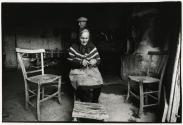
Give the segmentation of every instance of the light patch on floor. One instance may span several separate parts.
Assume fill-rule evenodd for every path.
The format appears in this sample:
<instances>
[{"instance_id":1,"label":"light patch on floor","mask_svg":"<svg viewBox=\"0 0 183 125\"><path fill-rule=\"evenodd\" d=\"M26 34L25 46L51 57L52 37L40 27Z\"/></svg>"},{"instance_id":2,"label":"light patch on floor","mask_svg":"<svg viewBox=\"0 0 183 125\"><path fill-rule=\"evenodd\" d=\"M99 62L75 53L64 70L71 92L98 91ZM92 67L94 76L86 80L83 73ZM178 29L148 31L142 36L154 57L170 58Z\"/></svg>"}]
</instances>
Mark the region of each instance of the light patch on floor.
<instances>
[{"instance_id":1,"label":"light patch on floor","mask_svg":"<svg viewBox=\"0 0 183 125\"><path fill-rule=\"evenodd\" d=\"M123 95L109 94L105 93L101 93L100 97L99 102L104 105L109 116L109 119L106 120L106 122L155 122L155 117L154 113L147 112L145 113L139 118L133 116L133 111L137 111L138 109L133 104L126 102L124 104L124 97Z\"/></svg>"},{"instance_id":2,"label":"light patch on floor","mask_svg":"<svg viewBox=\"0 0 183 125\"><path fill-rule=\"evenodd\" d=\"M44 121L68 121L72 119L69 119L72 111L72 106L69 104L65 104L67 103L66 101L62 101L62 104L59 104L57 99L53 100L49 100L45 102L42 106L42 113L41 120ZM69 107L66 107L67 106Z\"/></svg>"},{"instance_id":3,"label":"light patch on floor","mask_svg":"<svg viewBox=\"0 0 183 125\"><path fill-rule=\"evenodd\" d=\"M109 94L101 93L100 98L100 100L99 100L101 104L103 104L107 111L109 115L109 119L107 121L125 122L127 122L130 117L132 114L131 109L130 111L131 105L125 104L123 101L123 97L121 95Z\"/></svg>"}]
</instances>

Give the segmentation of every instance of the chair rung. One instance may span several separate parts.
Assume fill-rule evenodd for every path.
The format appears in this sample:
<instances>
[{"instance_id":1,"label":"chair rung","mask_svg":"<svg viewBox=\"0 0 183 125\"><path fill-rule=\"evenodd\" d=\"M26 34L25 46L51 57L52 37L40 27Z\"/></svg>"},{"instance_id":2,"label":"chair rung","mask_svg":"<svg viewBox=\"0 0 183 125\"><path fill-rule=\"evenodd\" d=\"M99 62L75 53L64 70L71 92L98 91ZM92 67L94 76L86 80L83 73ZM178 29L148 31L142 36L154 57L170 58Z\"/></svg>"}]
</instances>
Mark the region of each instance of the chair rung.
<instances>
[{"instance_id":1,"label":"chair rung","mask_svg":"<svg viewBox=\"0 0 183 125\"><path fill-rule=\"evenodd\" d=\"M131 91L129 91L132 95L138 99L140 99L140 97L136 95L136 94Z\"/></svg>"},{"instance_id":2,"label":"chair rung","mask_svg":"<svg viewBox=\"0 0 183 125\"><path fill-rule=\"evenodd\" d=\"M35 90L31 91L33 90L28 90L29 92L35 95L37 94L33 91L37 91Z\"/></svg>"},{"instance_id":3,"label":"chair rung","mask_svg":"<svg viewBox=\"0 0 183 125\"><path fill-rule=\"evenodd\" d=\"M157 91L152 91L148 92L144 92L144 94L155 93L159 92Z\"/></svg>"},{"instance_id":4,"label":"chair rung","mask_svg":"<svg viewBox=\"0 0 183 125\"><path fill-rule=\"evenodd\" d=\"M35 107L35 105L33 103L29 102L27 103L29 104L33 107Z\"/></svg>"},{"instance_id":5,"label":"chair rung","mask_svg":"<svg viewBox=\"0 0 183 125\"><path fill-rule=\"evenodd\" d=\"M158 105L158 103L154 103L152 104L145 105L142 107L147 107L154 106Z\"/></svg>"},{"instance_id":6,"label":"chair rung","mask_svg":"<svg viewBox=\"0 0 183 125\"><path fill-rule=\"evenodd\" d=\"M58 87L58 85L52 85L50 86L57 87ZM56 81L55 83L57 83Z\"/></svg>"},{"instance_id":7,"label":"chair rung","mask_svg":"<svg viewBox=\"0 0 183 125\"><path fill-rule=\"evenodd\" d=\"M37 95L34 94L32 95L30 95L29 98L31 98Z\"/></svg>"},{"instance_id":8,"label":"chair rung","mask_svg":"<svg viewBox=\"0 0 183 125\"><path fill-rule=\"evenodd\" d=\"M43 95L46 97L47 97L51 96L48 94Z\"/></svg>"},{"instance_id":9,"label":"chair rung","mask_svg":"<svg viewBox=\"0 0 183 125\"><path fill-rule=\"evenodd\" d=\"M29 66L32 68L37 68L38 69L42 67L40 66ZM44 67L48 67L49 66L44 64L43 68Z\"/></svg>"},{"instance_id":10,"label":"chair rung","mask_svg":"<svg viewBox=\"0 0 183 125\"><path fill-rule=\"evenodd\" d=\"M31 73L34 73L42 71L40 68L39 70L29 71L28 70L27 74Z\"/></svg>"},{"instance_id":11,"label":"chair rung","mask_svg":"<svg viewBox=\"0 0 183 125\"><path fill-rule=\"evenodd\" d=\"M39 101L42 102L43 102L57 95L58 94L58 90L57 92Z\"/></svg>"},{"instance_id":12,"label":"chair rung","mask_svg":"<svg viewBox=\"0 0 183 125\"><path fill-rule=\"evenodd\" d=\"M44 96L46 97L51 96L46 94ZM64 92L61 92L61 95L64 95ZM58 96L57 95L57 97L58 97Z\"/></svg>"},{"instance_id":13,"label":"chair rung","mask_svg":"<svg viewBox=\"0 0 183 125\"><path fill-rule=\"evenodd\" d=\"M152 95L148 94L148 96L152 97L153 99L158 100L158 98Z\"/></svg>"},{"instance_id":14,"label":"chair rung","mask_svg":"<svg viewBox=\"0 0 183 125\"><path fill-rule=\"evenodd\" d=\"M51 96L46 94L44 96L46 97ZM61 92L61 95L64 95L64 92ZM57 95L56 97L58 97Z\"/></svg>"}]
</instances>

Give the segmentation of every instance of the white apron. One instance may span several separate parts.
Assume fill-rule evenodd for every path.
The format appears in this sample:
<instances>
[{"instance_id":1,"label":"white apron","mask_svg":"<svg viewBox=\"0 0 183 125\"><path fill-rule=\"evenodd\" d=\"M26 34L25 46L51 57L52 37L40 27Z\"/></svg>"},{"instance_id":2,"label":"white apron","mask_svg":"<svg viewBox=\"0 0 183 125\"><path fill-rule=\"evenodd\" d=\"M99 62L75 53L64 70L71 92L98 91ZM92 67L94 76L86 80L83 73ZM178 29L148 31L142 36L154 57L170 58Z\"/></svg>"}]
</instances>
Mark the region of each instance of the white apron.
<instances>
[{"instance_id":1,"label":"white apron","mask_svg":"<svg viewBox=\"0 0 183 125\"><path fill-rule=\"evenodd\" d=\"M97 67L90 67L92 68L87 67L86 69L72 69L70 72L69 77L71 81L72 86L76 89L79 87L77 86L94 86L103 84L103 80L101 75Z\"/></svg>"}]
</instances>

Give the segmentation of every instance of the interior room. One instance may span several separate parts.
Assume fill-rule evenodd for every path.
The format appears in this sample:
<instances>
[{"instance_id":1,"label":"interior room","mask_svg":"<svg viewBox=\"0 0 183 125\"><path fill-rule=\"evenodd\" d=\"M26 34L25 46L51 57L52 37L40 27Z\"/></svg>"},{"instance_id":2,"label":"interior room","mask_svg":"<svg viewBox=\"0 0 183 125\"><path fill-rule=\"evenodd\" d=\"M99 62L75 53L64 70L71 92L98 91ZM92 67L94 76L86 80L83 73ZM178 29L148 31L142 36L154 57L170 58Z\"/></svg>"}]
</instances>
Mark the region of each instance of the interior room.
<instances>
[{"instance_id":1,"label":"interior room","mask_svg":"<svg viewBox=\"0 0 183 125\"><path fill-rule=\"evenodd\" d=\"M180 69L181 23L181 2L144 2L132 3L134 2L109 3L105 2L101 3L13 3L1 3L2 11L2 76L2 122L73 122L73 109L75 105L74 90L70 82L69 74L70 70L69 64L67 59L68 49L72 43L71 36L72 31L76 30L78 25L77 18L82 17L87 18L87 25L91 34L90 39L96 47L100 56L101 61L98 67L103 79L103 84L99 99L99 103L105 108L108 118L102 122L117 122L121 123L148 122L156 123L167 122L176 122L181 123L182 116L181 83ZM40 112L41 112L40 120L37 121L36 110L30 106L28 110L25 107L25 88L24 79L21 66L18 61L16 48L27 49L44 49L45 51L43 56L44 60L44 67L45 73L47 73L61 76L61 104L59 104L56 98L50 99L41 104ZM167 56L166 65L161 64L164 70L158 90L158 105L145 108L139 116L139 107L143 106L139 100L130 95L127 101L130 80L132 75L138 75L142 76L147 75L149 58L140 55L148 55L149 51L158 52L166 52ZM25 67L28 68L38 65L35 61L39 58L28 53L24 58ZM84 120L84 122L101 122L101 121ZM151 97L149 100L145 98L144 102L151 102ZM137 82L139 86L143 80ZM32 101L36 103L36 98Z\"/></svg>"}]
</instances>

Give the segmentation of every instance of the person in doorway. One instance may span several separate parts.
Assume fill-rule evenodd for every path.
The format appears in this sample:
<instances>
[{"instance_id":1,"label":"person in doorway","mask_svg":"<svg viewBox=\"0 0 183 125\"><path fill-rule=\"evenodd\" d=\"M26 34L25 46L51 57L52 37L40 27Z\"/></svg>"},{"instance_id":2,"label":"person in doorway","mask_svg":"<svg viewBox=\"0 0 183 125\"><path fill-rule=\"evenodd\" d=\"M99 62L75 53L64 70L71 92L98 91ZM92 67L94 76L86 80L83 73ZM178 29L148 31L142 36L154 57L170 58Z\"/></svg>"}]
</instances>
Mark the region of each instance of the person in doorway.
<instances>
[{"instance_id":1,"label":"person in doorway","mask_svg":"<svg viewBox=\"0 0 183 125\"><path fill-rule=\"evenodd\" d=\"M78 27L79 28L75 29L76 30L72 32L71 35L71 42L76 42L78 38L78 35L81 30L85 28L87 28L87 23L88 19L85 17L79 17L77 20Z\"/></svg>"},{"instance_id":2,"label":"person in doorway","mask_svg":"<svg viewBox=\"0 0 183 125\"><path fill-rule=\"evenodd\" d=\"M69 55L68 59L71 65L71 70L69 75L71 82L72 85L76 91L76 98L80 99L81 101L88 102L92 102L97 103L100 95L102 84L103 86L103 80L101 75L98 69L98 66L100 62L100 57L96 47L95 46L90 40L90 33L88 29L82 29L79 34L79 42L75 43L73 43L69 49Z\"/></svg>"},{"instance_id":3,"label":"person in doorway","mask_svg":"<svg viewBox=\"0 0 183 125\"><path fill-rule=\"evenodd\" d=\"M77 19L78 25L79 25L79 29L80 31L84 29L85 28L86 29L87 27L87 23L88 19L84 17L81 17Z\"/></svg>"}]
</instances>

